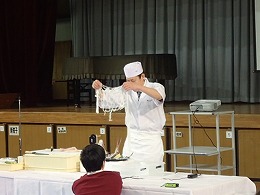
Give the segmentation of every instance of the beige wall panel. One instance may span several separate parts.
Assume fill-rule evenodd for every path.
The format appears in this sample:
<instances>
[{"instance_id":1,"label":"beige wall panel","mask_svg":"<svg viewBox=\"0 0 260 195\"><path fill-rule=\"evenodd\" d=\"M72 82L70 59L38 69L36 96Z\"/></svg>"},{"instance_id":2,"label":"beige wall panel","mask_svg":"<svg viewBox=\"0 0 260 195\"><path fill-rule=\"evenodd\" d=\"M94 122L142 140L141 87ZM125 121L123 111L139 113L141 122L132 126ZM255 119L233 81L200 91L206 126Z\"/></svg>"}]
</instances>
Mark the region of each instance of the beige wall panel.
<instances>
[{"instance_id":1,"label":"beige wall panel","mask_svg":"<svg viewBox=\"0 0 260 195\"><path fill-rule=\"evenodd\" d=\"M252 178L260 178L260 141L259 143L260 137L260 130L254 130L240 129L236 132L238 132L238 148L239 154L238 152L239 164L239 175L242 176L246 176Z\"/></svg>"},{"instance_id":2,"label":"beige wall panel","mask_svg":"<svg viewBox=\"0 0 260 195\"><path fill-rule=\"evenodd\" d=\"M43 125L37 124L30 125L32 124L22 124L21 127L20 131L22 138L22 155L26 151L43 149L52 147L53 145L53 131L49 133L47 131L47 127L49 127L49 125ZM16 157L20 154L19 139L19 135L14 135L10 134L10 127L15 127L20 125L18 124L8 124L8 152L9 157Z\"/></svg>"},{"instance_id":3,"label":"beige wall panel","mask_svg":"<svg viewBox=\"0 0 260 195\"><path fill-rule=\"evenodd\" d=\"M4 124L0 124L0 158L5 157L6 157L6 135L5 126Z\"/></svg>"},{"instance_id":4,"label":"beige wall panel","mask_svg":"<svg viewBox=\"0 0 260 195\"><path fill-rule=\"evenodd\" d=\"M194 145L199 146L213 146L210 140L211 139L216 146L216 129L212 128L205 128L205 132L203 128L193 128L192 130L192 134L194 141ZM184 147L189 146L189 133L188 128L181 127L177 127L176 131L181 132L183 136L181 137L177 137L176 140L177 147ZM194 159L193 157L194 163L200 164L217 165L217 155L211 156L199 156L197 155ZM227 147L231 147L232 146L231 139L228 139L224 136L226 136L226 129L220 129L220 140L221 146ZM225 165L232 165L232 151L221 152L222 164ZM178 166L188 165L190 161L190 155L177 155L177 160ZM174 172L174 164L173 155L171 155L171 166L170 170ZM222 174L229 175L233 175L233 170L229 170L222 172ZM202 172L200 173L217 174L217 172L210 172L206 171L208 172ZM172 129L171 127L170 138L172 141L173 139L172 133ZM171 147L173 148L173 141ZM188 172L190 171L185 171Z\"/></svg>"},{"instance_id":5,"label":"beige wall panel","mask_svg":"<svg viewBox=\"0 0 260 195\"><path fill-rule=\"evenodd\" d=\"M61 133L57 132L56 141L57 139L57 148L64 148L75 147L79 149L83 149L85 146L89 144L89 137L93 134L94 134L98 136L98 140L102 139L106 147L107 140L106 139L106 134L100 134L100 128L106 128L102 126L98 126L76 125L58 125L57 124L56 129L58 129L58 127L66 127L66 133Z\"/></svg>"}]
</instances>

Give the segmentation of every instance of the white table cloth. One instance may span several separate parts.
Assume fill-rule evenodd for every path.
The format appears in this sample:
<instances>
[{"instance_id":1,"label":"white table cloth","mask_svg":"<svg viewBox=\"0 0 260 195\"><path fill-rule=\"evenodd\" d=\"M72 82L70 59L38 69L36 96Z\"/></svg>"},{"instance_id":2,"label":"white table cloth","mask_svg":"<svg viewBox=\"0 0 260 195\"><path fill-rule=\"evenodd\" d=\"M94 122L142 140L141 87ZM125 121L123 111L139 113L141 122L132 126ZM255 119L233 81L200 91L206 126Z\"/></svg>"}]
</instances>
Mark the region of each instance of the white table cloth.
<instances>
[{"instance_id":1,"label":"white table cloth","mask_svg":"<svg viewBox=\"0 0 260 195\"><path fill-rule=\"evenodd\" d=\"M187 173L173 173L165 172L160 175L154 176L142 176L130 178L123 178L123 186L122 195L160 195L164 194L169 195L219 195L254 195L256 192L256 188L254 183L246 177L213 175L201 175L197 178L193 179L187 179ZM20 171L15 171L11 172L5 171L0 171L0 194L3 195L73 195L71 188L74 181L84 174L80 172L75 173L55 172L46 172L22 170ZM168 188L161 186L167 182L179 183L179 188Z\"/></svg>"}]
</instances>

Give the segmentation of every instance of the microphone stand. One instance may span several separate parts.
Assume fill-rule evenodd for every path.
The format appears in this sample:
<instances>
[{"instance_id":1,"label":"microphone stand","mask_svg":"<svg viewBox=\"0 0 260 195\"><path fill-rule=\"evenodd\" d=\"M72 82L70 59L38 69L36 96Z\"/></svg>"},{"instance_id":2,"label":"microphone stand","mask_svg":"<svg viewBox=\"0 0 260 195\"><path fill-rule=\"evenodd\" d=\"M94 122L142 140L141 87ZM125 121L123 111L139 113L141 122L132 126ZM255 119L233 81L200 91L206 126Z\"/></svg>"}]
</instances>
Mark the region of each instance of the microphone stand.
<instances>
[{"instance_id":1,"label":"microphone stand","mask_svg":"<svg viewBox=\"0 0 260 195\"><path fill-rule=\"evenodd\" d=\"M18 108L19 116L19 153L21 157L22 155L22 138L21 123L21 100L19 95L18 106L19 110Z\"/></svg>"}]
</instances>

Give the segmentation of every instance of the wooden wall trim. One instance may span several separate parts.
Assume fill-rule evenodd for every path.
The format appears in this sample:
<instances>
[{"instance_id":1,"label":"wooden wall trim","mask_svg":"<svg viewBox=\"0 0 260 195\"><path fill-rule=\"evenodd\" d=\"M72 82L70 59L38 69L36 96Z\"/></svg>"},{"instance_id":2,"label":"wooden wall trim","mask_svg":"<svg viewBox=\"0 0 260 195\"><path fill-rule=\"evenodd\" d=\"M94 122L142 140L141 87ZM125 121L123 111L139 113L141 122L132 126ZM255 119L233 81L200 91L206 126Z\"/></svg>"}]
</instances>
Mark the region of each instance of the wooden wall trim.
<instances>
[{"instance_id":1,"label":"wooden wall trim","mask_svg":"<svg viewBox=\"0 0 260 195\"><path fill-rule=\"evenodd\" d=\"M29 123L52 124L66 124L103 125L125 125L125 113L112 113L112 121L108 121L110 115L102 113L96 114L97 113L74 112L21 112L20 117L20 121L18 112L12 112L4 111L0 113L0 123ZM235 114L235 128L239 128L260 129L260 114ZM209 120L209 116L200 116L200 121L203 121L203 127L215 127L215 120ZM187 115L181 115L177 117L178 122L177 125L183 127L187 126ZM230 117L224 117L219 119L223 127L230 127ZM172 115L166 112L166 127L172 127Z\"/></svg>"}]
</instances>

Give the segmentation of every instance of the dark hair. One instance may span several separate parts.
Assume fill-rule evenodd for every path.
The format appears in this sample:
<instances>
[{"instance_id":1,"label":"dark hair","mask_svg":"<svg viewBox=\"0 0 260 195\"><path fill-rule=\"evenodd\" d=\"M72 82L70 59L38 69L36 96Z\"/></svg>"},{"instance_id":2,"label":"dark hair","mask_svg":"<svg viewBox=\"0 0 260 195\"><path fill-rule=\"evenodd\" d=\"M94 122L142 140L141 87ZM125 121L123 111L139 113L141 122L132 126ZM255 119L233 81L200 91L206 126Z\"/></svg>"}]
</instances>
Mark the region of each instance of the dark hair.
<instances>
[{"instance_id":1,"label":"dark hair","mask_svg":"<svg viewBox=\"0 0 260 195\"><path fill-rule=\"evenodd\" d=\"M87 172L92 172L100 170L102 166L105 159L105 151L103 147L97 144L91 144L89 145L88 145L82 150L80 155L80 159L84 168L85 168Z\"/></svg>"},{"instance_id":2,"label":"dark hair","mask_svg":"<svg viewBox=\"0 0 260 195\"><path fill-rule=\"evenodd\" d=\"M137 75L140 79L143 73L144 75L144 72L140 73L142 74Z\"/></svg>"}]
</instances>

